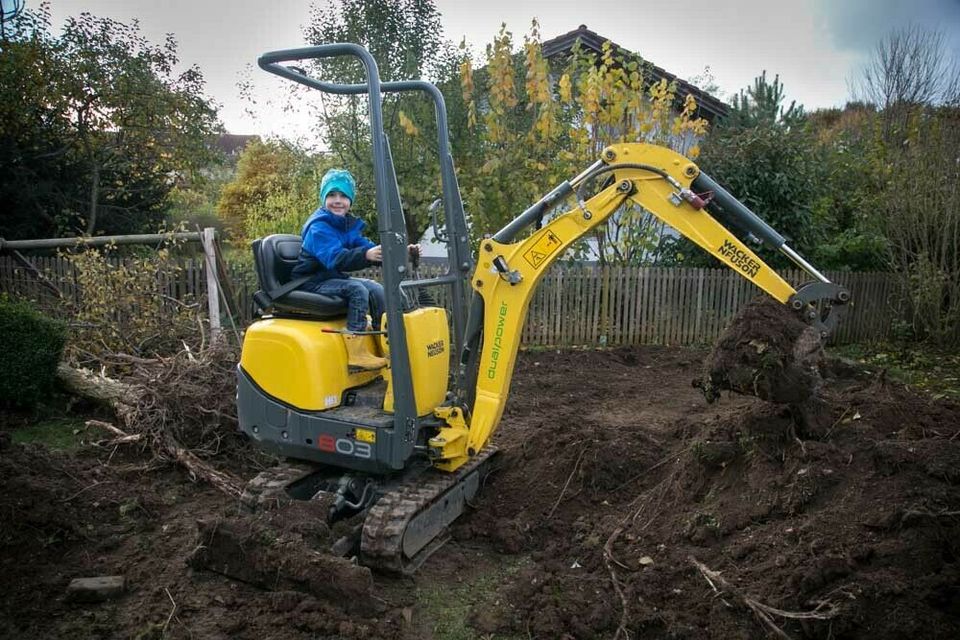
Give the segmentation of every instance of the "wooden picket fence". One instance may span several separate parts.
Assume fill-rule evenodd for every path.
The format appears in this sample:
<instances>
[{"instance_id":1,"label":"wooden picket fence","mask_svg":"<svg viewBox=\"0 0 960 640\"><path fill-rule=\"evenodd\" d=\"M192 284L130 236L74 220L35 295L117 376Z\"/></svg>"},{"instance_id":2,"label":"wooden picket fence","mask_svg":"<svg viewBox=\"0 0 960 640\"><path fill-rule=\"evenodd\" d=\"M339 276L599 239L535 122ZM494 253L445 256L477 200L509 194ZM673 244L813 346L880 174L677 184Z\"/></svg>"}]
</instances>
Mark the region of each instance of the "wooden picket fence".
<instances>
[{"instance_id":1,"label":"wooden picket fence","mask_svg":"<svg viewBox=\"0 0 960 640\"><path fill-rule=\"evenodd\" d=\"M740 307L763 292L754 284L728 269L643 267L554 267L544 278L531 302L523 337L524 344L573 346L578 345L629 345L640 344L701 345L713 342ZM889 273L826 273L828 278L849 288L855 304L851 305L833 340L842 343L880 340L889 335L893 320L898 317L896 281ZM794 287L809 279L799 269L780 272Z\"/></svg>"},{"instance_id":2,"label":"wooden picket fence","mask_svg":"<svg viewBox=\"0 0 960 640\"><path fill-rule=\"evenodd\" d=\"M628 267L555 264L544 276L532 298L521 342L529 346L602 346L649 344L680 345L705 345L715 340L734 313L745 303L762 293L755 285L728 269ZM896 278L886 273L827 272L828 277L851 290L853 302L832 341L839 343L880 341L889 335L894 320L901 316ZM0 258L0 293L33 301L53 315L64 315L66 306L50 287L45 285L6 255ZM252 297L258 286L250 264L228 263L220 277L223 294L230 304L220 305L238 327L247 326L254 318ZM167 295L177 299L200 299L206 295L206 279L203 258L180 258L178 271L165 278ZM82 296L73 267L65 258L52 257L31 257L32 264L69 300L80 303ZM808 279L797 269L780 272L794 286ZM445 288L431 289L442 305L450 304ZM423 267L421 277L440 275L436 267ZM229 318L222 326L230 327Z\"/></svg>"}]
</instances>

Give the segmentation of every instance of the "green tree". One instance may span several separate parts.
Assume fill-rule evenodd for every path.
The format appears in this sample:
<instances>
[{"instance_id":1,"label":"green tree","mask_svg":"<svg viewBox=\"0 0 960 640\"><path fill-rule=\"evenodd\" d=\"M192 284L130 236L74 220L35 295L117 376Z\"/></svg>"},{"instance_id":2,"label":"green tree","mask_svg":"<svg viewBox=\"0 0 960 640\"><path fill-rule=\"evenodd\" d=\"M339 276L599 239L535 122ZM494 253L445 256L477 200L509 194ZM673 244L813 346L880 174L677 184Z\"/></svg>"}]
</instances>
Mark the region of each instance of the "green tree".
<instances>
[{"instance_id":1,"label":"green tree","mask_svg":"<svg viewBox=\"0 0 960 640\"><path fill-rule=\"evenodd\" d=\"M804 108L793 100L787 108L782 105L785 98L783 85L777 74L771 84L767 80L765 69L761 75L755 78L752 86L741 90L734 98L729 114L722 124L727 126L742 127L768 126L779 125L789 127L803 123L804 115Z\"/></svg>"},{"instance_id":2,"label":"green tree","mask_svg":"<svg viewBox=\"0 0 960 640\"><path fill-rule=\"evenodd\" d=\"M249 240L272 233L299 233L300 226L306 218L318 205L318 186L323 172L332 166L331 158L311 154L291 143L279 140L252 140L239 156L235 178L223 187L217 207L218 213L233 236L239 239Z\"/></svg>"},{"instance_id":3,"label":"green tree","mask_svg":"<svg viewBox=\"0 0 960 640\"><path fill-rule=\"evenodd\" d=\"M886 270L889 265L887 257L888 244L881 231L875 209L878 186L875 152L877 125L876 110L869 105L853 102L840 109L824 109L809 113L807 126L814 141L817 162L816 195L812 208L812 221L816 242L809 257L819 268L861 271Z\"/></svg>"},{"instance_id":4,"label":"green tree","mask_svg":"<svg viewBox=\"0 0 960 640\"><path fill-rule=\"evenodd\" d=\"M210 142L219 129L215 110L202 95L203 78L196 66L177 74L177 45L172 35L160 46L150 44L139 32L140 27L86 14L67 20L60 36L53 36L46 8L22 14L4 36L0 75L15 80L0 89L0 108L5 121L25 127L18 131L4 126L3 190L15 193L34 175L50 188L33 197L15 196L20 219L36 212L42 224L33 226L33 234L47 235L66 231L124 233L156 228L162 223L168 205L167 196L179 177L183 179L215 158Z\"/></svg>"},{"instance_id":5,"label":"green tree","mask_svg":"<svg viewBox=\"0 0 960 640\"><path fill-rule=\"evenodd\" d=\"M78 159L70 152L66 142L70 124L62 114L60 95L50 90L51 79L62 76L64 71L57 58L52 54L54 43L49 32L49 15L42 4L36 12L25 12L16 20L5 25L4 36L0 44L0 195L5 211L0 220L0 237L13 238L45 237L51 235L64 226L66 216L82 195L74 176L83 172Z\"/></svg>"},{"instance_id":6,"label":"green tree","mask_svg":"<svg viewBox=\"0 0 960 640\"><path fill-rule=\"evenodd\" d=\"M442 87L456 86L457 57L453 46L443 39L439 12L431 0L342 0L312 6L311 23L304 29L308 43L356 42L367 48L376 60L382 81L427 79ZM426 206L440 195L439 164L436 154L436 131L433 104L418 91L414 94L386 93L383 97L384 128L389 140L411 242L420 237L430 222ZM316 113L319 134L330 154L357 177L358 195L353 209L375 227L375 199L367 96L341 96L322 94L322 107ZM353 60L339 58L320 61L310 67L313 76L337 83L365 82L362 67ZM456 113L458 101L448 101L451 125L461 122Z\"/></svg>"},{"instance_id":7,"label":"green tree","mask_svg":"<svg viewBox=\"0 0 960 640\"><path fill-rule=\"evenodd\" d=\"M734 196L788 239L789 245L804 255L815 246L817 235L811 225L817 193L816 189L819 166L816 158L814 141L803 124L805 117L803 107L794 103L785 109L781 107L784 97L783 84L776 75L773 84L768 83L765 70L754 82L752 86L742 90L735 96L730 114L705 138L699 162L701 169L719 182ZM717 265L716 260L684 238L664 238L662 253L679 262L690 265ZM777 252L760 246L754 247L764 260L775 266L793 266ZM745 240L747 236L745 231L730 224L731 230Z\"/></svg>"},{"instance_id":8,"label":"green tree","mask_svg":"<svg viewBox=\"0 0 960 640\"><path fill-rule=\"evenodd\" d=\"M818 164L813 141L804 128L788 129L767 124L748 128L718 128L705 140L700 158L700 168L720 183L732 194L785 237L792 248L806 256L815 245L816 235L812 225L812 212L817 193ZM714 260L685 240L678 251L689 264L714 264ZM756 250L764 260L774 266L793 266L777 252L761 247ZM738 229L731 229L742 236Z\"/></svg>"}]
</instances>

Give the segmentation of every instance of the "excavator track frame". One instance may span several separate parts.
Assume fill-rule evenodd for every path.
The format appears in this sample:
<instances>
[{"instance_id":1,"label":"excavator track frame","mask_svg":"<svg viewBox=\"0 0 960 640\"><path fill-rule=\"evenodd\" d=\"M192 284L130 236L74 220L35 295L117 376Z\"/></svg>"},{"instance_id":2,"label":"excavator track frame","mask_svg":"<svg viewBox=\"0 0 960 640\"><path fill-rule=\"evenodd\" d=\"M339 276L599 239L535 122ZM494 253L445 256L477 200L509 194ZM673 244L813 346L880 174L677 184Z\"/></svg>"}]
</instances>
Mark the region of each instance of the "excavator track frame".
<instances>
[{"instance_id":1,"label":"excavator track frame","mask_svg":"<svg viewBox=\"0 0 960 640\"><path fill-rule=\"evenodd\" d=\"M490 444L453 473L430 469L387 493L370 508L365 519L361 537L361 561L365 566L392 573L411 574L446 541L440 535L463 512L482 485L491 470L490 464L498 449ZM412 532L415 536L415 540L407 539Z\"/></svg>"},{"instance_id":2,"label":"excavator track frame","mask_svg":"<svg viewBox=\"0 0 960 640\"><path fill-rule=\"evenodd\" d=\"M466 508L482 486L497 450L492 444L452 474L428 467L414 470L404 476L384 480L380 487L381 495L363 514L363 525L358 537L362 564L382 571L408 575L414 573L430 555L447 542L442 533ZM248 512L275 509L300 499L291 492L292 487L309 482L311 477L323 472L324 468L317 465L288 460L283 464L264 470L248 483L241 497L241 506ZM338 540L332 549L338 552L356 548L354 543ZM326 493L326 498L332 502L333 495Z\"/></svg>"}]
</instances>

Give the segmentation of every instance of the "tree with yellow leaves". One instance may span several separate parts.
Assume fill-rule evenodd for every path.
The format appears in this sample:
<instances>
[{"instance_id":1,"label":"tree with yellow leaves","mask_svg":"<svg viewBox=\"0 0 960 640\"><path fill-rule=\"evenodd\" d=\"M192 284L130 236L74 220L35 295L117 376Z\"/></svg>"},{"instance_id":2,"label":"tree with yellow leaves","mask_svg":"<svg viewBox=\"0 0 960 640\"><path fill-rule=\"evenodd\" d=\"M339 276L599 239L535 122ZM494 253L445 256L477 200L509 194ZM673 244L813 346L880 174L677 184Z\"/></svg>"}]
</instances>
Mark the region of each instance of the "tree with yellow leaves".
<instances>
[{"instance_id":1,"label":"tree with yellow leaves","mask_svg":"<svg viewBox=\"0 0 960 640\"><path fill-rule=\"evenodd\" d=\"M512 35L504 25L486 52L485 63L478 72L466 54L461 64L461 87L475 144L468 158L460 163L461 183L475 232L492 233L561 181L571 177L596 160L605 146L626 141L645 141L664 145L696 158L699 140L706 132L707 121L694 117L697 105L691 95L678 107L676 83L650 82L648 70L640 58L615 49L608 41L598 57L575 46L566 64L552 63L543 56L538 25L535 20L519 51L514 51ZM639 263L650 259L661 229L642 211L624 210L598 235L594 258L602 262Z\"/></svg>"}]
</instances>

